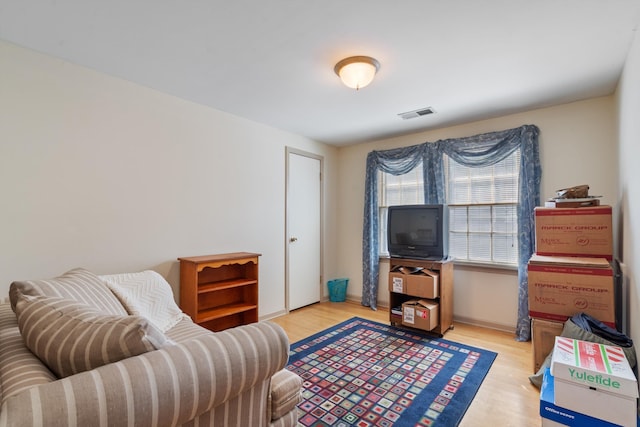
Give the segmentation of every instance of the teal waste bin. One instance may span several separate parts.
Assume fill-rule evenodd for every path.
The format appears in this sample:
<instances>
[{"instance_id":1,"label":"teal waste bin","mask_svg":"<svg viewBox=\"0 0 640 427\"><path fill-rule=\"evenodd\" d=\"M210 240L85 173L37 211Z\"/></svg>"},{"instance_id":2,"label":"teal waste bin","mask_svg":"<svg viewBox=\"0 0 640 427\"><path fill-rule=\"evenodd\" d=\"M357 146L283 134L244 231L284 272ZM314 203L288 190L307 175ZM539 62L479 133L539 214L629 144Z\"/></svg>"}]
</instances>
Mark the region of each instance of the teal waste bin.
<instances>
[{"instance_id":1,"label":"teal waste bin","mask_svg":"<svg viewBox=\"0 0 640 427\"><path fill-rule=\"evenodd\" d=\"M344 302L346 299L346 292L349 279L345 278L339 278L341 279L336 279L328 281L329 298L331 302Z\"/></svg>"}]
</instances>

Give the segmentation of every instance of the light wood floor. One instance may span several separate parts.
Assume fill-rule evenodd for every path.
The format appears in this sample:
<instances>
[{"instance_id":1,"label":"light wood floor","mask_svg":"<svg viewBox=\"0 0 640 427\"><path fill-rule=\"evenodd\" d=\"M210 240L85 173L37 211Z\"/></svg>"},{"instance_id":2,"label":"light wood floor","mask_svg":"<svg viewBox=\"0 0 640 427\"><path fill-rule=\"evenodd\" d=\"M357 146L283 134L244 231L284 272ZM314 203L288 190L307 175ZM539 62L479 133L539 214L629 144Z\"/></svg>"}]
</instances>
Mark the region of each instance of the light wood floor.
<instances>
[{"instance_id":1,"label":"light wood floor","mask_svg":"<svg viewBox=\"0 0 640 427\"><path fill-rule=\"evenodd\" d=\"M498 355L482 385L460 424L463 427L481 427L486 426L539 427L541 423L539 412L539 391L529 383L528 376L532 374L532 361L531 342L516 342L513 334L454 322L454 329L446 332L444 338L453 341L493 351ZM292 343L355 316L384 323L390 322L386 308L375 311L357 304L348 302L341 303L327 302L309 306L271 320L282 326L286 331Z\"/></svg>"}]
</instances>

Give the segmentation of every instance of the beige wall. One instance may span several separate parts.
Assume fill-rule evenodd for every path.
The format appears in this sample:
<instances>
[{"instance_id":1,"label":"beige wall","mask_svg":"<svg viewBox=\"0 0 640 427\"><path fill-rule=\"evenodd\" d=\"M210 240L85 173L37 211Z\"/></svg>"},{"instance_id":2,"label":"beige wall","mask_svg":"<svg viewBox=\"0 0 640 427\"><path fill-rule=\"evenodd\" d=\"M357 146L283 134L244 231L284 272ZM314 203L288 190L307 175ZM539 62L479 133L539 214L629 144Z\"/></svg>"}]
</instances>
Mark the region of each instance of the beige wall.
<instances>
[{"instance_id":1,"label":"beige wall","mask_svg":"<svg viewBox=\"0 0 640 427\"><path fill-rule=\"evenodd\" d=\"M590 194L603 195L602 202L606 204L615 204L617 193L617 145L615 133L615 118L614 97L608 96L506 116L468 124L341 148L339 153L338 228L339 274L350 278L349 298L360 300L362 293L361 250L365 165L367 152L449 138L461 137L516 127L525 124L536 124L540 129L540 150L542 169L541 195L543 199L552 196L557 189L579 184L590 184ZM459 320L511 330L515 327L517 315L517 276L515 271L494 271L483 269L457 267L455 271L454 316ZM383 262L379 290L379 302L383 304L388 302L385 274L389 267Z\"/></svg>"},{"instance_id":2,"label":"beige wall","mask_svg":"<svg viewBox=\"0 0 640 427\"><path fill-rule=\"evenodd\" d=\"M261 252L260 316L267 317L284 311L284 218L285 146L325 156L324 279L350 277L349 298L360 300L362 284L361 251L365 156L369 151L494 131L529 123L539 125L543 173L542 194L545 198L564 186L586 183L609 204L618 203L616 131L614 97L604 97L437 130L338 149L177 98L0 41L0 194L2 198L0 253L0 295L6 294L10 282L17 279L49 277L80 265L101 274L152 268L166 276L178 293L178 256L235 251ZM509 329L515 325L517 296L515 272L495 272L474 268L456 268L454 313L457 319ZM633 159L637 151L638 130L632 116L638 116L638 83L627 77L618 97L621 111L621 190L625 232L632 231L629 212L639 211L629 204L639 202L625 183L637 180ZM624 256L632 271L640 262L633 262L633 240L624 238ZM635 57L627 68L638 72L638 42L634 43ZM379 300L387 302L383 264ZM633 304L640 306L634 284Z\"/></svg>"},{"instance_id":3,"label":"beige wall","mask_svg":"<svg viewBox=\"0 0 640 427\"><path fill-rule=\"evenodd\" d=\"M623 273L625 278L624 282L629 294L630 336L636 343L636 348L640 340L640 283L640 249L635 249L640 239L640 119L640 36L636 31L636 36L629 53L621 80L616 94L618 113L618 129L620 145L619 154L619 161L620 167L618 176L620 181L619 190L619 214L617 218L618 230L618 251L620 260L625 266Z\"/></svg>"},{"instance_id":4,"label":"beige wall","mask_svg":"<svg viewBox=\"0 0 640 427\"><path fill-rule=\"evenodd\" d=\"M176 257L238 251L261 252L260 315L264 317L284 311L285 146L325 156L325 248L335 248L335 166L338 149L177 98L0 41L0 198L0 295L6 295L12 280L50 277L75 267L84 267L100 274L155 269L169 279L177 295L179 278ZM324 256L324 277L335 276L336 254L328 249Z\"/></svg>"}]
</instances>

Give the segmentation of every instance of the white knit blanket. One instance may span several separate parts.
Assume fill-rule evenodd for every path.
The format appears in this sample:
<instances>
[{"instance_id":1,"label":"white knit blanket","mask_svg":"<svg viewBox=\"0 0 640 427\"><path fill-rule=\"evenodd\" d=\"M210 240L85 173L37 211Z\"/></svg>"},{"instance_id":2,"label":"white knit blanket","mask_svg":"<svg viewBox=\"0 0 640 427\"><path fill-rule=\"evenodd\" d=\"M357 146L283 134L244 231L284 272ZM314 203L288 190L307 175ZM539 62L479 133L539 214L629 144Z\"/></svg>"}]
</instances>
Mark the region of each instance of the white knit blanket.
<instances>
[{"instance_id":1,"label":"white knit blanket","mask_svg":"<svg viewBox=\"0 0 640 427\"><path fill-rule=\"evenodd\" d=\"M151 270L141 272L105 275L99 277L106 282L111 291L116 295L129 314L142 316L146 318L155 326L163 332L169 330L183 319L190 317L183 313L174 301L173 292L168 282L158 273Z\"/></svg>"}]
</instances>

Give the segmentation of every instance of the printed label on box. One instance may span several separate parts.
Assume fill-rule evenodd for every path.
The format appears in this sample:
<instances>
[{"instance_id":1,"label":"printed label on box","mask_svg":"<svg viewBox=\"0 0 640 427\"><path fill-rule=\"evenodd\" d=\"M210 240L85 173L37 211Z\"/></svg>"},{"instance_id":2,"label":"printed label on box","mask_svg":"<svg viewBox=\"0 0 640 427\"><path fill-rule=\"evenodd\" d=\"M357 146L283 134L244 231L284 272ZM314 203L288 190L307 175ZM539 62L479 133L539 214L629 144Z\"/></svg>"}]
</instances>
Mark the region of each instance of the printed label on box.
<instances>
[{"instance_id":1,"label":"printed label on box","mask_svg":"<svg viewBox=\"0 0 640 427\"><path fill-rule=\"evenodd\" d=\"M403 314L403 322L414 324L415 322L415 309L412 307L404 307Z\"/></svg>"},{"instance_id":2,"label":"printed label on box","mask_svg":"<svg viewBox=\"0 0 640 427\"><path fill-rule=\"evenodd\" d=\"M403 278L399 277L393 277L392 280L392 284L393 290L391 291L398 293L403 293Z\"/></svg>"}]
</instances>

